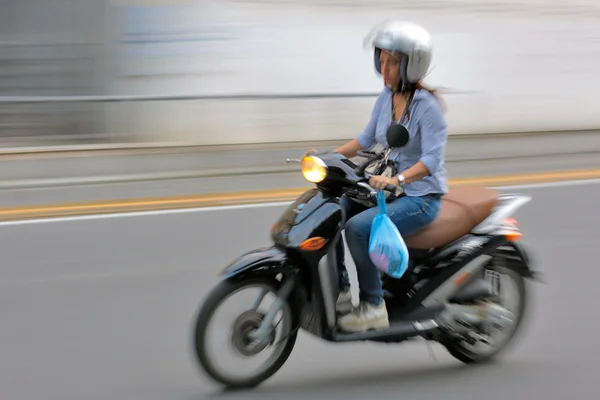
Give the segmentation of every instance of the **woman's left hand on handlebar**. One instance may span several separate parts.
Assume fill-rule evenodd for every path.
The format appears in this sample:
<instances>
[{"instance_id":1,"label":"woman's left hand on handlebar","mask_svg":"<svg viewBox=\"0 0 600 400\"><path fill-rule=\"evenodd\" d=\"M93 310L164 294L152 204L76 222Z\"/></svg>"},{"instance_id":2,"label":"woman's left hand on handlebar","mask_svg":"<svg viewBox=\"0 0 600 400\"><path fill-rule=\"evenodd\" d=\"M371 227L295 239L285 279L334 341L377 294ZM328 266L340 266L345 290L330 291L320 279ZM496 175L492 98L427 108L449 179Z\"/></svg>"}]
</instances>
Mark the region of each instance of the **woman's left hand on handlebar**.
<instances>
[{"instance_id":1,"label":"woman's left hand on handlebar","mask_svg":"<svg viewBox=\"0 0 600 400\"><path fill-rule=\"evenodd\" d=\"M303 154L303 158L304 157L316 154L318 152L317 149L313 148L312 148L308 150Z\"/></svg>"},{"instance_id":2,"label":"woman's left hand on handlebar","mask_svg":"<svg viewBox=\"0 0 600 400\"><path fill-rule=\"evenodd\" d=\"M378 175L374 175L370 177L369 181L369 185L375 189L377 190L381 190L385 189L386 186L392 184L390 185L398 186L399 184L397 177L389 178L384 176Z\"/></svg>"}]
</instances>

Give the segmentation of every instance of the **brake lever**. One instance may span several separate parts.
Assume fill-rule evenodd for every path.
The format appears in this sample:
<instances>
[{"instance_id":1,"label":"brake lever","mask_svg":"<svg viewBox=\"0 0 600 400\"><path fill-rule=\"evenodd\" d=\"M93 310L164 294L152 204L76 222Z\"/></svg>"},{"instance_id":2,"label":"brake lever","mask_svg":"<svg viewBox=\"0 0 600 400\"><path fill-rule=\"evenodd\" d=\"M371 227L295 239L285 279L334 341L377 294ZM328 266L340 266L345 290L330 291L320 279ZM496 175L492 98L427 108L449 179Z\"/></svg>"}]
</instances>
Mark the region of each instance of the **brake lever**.
<instances>
[{"instance_id":1,"label":"brake lever","mask_svg":"<svg viewBox=\"0 0 600 400\"><path fill-rule=\"evenodd\" d=\"M367 189L372 196L376 196L376 190L368 184L363 182L358 182L357 185ZM391 192L393 192L397 190L399 188L395 186L390 184L389 186L388 184L384 190Z\"/></svg>"},{"instance_id":2,"label":"brake lever","mask_svg":"<svg viewBox=\"0 0 600 400\"><path fill-rule=\"evenodd\" d=\"M293 159L287 158L286 161L286 163L290 163L294 162L296 163L300 163L303 162L299 159Z\"/></svg>"},{"instance_id":3,"label":"brake lever","mask_svg":"<svg viewBox=\"0 0 600 400\"><path fill-rule=\"evenodd\" d=\"M369 184L362 182L358 182L357 185L367 189L368 190L369 190L370 195L375 196L376 196L376 192L377 193L374 188L372 188Z\"/></svg>"}]
</instances>

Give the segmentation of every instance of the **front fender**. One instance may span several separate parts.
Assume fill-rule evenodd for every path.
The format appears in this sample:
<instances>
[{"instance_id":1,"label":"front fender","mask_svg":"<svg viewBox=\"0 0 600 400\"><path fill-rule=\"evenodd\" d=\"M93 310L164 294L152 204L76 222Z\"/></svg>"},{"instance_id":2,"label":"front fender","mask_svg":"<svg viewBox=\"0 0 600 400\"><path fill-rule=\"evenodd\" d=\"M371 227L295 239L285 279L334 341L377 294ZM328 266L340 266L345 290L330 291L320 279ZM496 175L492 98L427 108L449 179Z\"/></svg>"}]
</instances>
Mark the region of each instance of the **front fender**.
<instances>
[{"instance_id":1,"label":"front fender","mask_svg":"<svg viewBox=\"0 0 600 400\"><path fill-rule=\"evenodd\" d=\"M253 250L240 256L226 267L221 273L222 279L241 278L250 275L275 275L281 272L287 267L289 268L288 257L286 253L277 247L270 247Z\"/></svg>"}]
</instances>

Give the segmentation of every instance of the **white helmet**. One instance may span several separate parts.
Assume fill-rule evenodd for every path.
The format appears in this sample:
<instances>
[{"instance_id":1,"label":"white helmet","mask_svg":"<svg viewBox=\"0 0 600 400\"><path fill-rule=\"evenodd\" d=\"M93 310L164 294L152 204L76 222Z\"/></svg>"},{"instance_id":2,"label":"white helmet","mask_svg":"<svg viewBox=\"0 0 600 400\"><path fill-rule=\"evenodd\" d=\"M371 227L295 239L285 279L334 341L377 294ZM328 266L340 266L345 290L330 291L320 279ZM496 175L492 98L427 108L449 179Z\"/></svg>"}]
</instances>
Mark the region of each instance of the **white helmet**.
<instances>
[{"instance_id":1,"label":"white helmet","mask_svg":"<svg viewBox=\"0 0 600 400\"><path fill-rule=\"evenodd\" d=\"M408 85L412 86L424 77L427 73L431 64L432 56L432 44L431 37L427 30L415 23L402 21L389 21L375 27L365 38L364 45L374 48L374 60L376 72L381 73L380 54L382 50L402 55L402 60L400 69L401 87L403 92Z\"/></svg>"}]
</instances>

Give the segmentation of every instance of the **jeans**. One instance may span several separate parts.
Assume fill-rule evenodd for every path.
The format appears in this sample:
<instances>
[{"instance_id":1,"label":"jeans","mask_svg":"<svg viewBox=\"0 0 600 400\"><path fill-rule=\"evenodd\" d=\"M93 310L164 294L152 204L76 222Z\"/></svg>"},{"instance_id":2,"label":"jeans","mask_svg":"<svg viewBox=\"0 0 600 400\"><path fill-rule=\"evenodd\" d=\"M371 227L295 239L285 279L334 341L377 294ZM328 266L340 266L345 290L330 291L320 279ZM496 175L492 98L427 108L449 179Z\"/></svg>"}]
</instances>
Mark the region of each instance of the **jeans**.
<instances>
[{"instance_id":1,"label":"jeans","mask_svg":"<svg viewBox=\"0 0 600 400\"><path fill-rule=\"evenodd\" d=\"M340 198L340 202L346 213L346 223L345 227L346 239L350 252L355 262L359 286L359 293L360 301L378 305L383 302L383 293L380 272L370 259L368 251L372 220L380 212L377 206L369 208L352 200L344 195ZM397 227L400 233L404 237L414 234L434 221L439 212L441 204L440 195L427 195L422 197L404 196L387 203L388 216ZM350 290L350 281L345 263L344 244L343 240L339 240L336 250L340 290L345 291Z\"/></svg>"}]
</instances>

